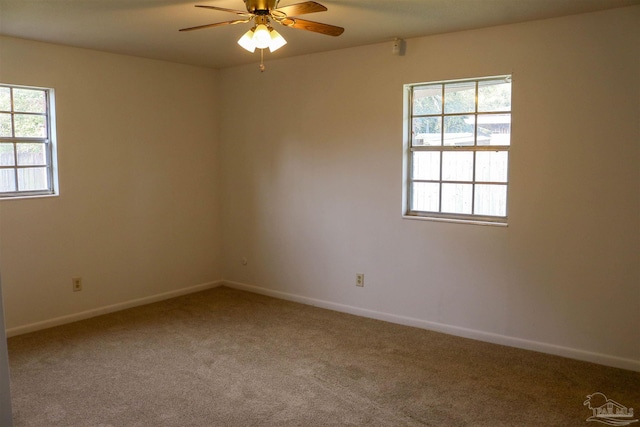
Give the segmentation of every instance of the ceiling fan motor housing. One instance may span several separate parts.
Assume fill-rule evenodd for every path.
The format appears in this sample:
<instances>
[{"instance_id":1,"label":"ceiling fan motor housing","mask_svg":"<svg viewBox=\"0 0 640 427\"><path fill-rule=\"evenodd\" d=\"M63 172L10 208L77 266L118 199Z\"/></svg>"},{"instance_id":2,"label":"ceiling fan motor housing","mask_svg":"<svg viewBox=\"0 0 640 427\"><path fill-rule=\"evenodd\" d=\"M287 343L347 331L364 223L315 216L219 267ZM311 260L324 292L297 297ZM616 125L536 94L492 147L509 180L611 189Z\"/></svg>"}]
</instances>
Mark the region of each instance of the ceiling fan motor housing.
<instances>
[{"instance_id":1,"label":"ceiling fan motor housing","mask_svg":"<svg viewBox=\"0 0 640 427\"><path fill-rule=\"evenodd\" d=\"M253 13L258 15L261 14L268 14L269 11L277 8L279 0L244 0L246 7L248 12Z\"/></svg>"}]
</instances>

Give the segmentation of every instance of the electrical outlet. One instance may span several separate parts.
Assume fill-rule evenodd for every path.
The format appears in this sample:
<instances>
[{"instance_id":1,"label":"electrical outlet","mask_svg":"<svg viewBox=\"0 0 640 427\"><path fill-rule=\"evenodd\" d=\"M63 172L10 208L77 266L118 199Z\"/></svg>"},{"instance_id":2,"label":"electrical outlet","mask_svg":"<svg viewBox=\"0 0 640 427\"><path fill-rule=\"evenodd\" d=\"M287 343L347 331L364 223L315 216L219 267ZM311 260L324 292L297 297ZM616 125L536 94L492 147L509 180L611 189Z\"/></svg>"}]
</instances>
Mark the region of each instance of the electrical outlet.
<instances>
[{"instance_id":1,"label":"electrical outlet","mask_svg":"<svg viewBox=\"0 0 640 427\"><path fill-rule=\"evenodd\" d=\"M79 277L74 277L76 278L72 278L72 288L74 292L78 292L82 290L82 279Z\"/></svg>"},{"instance_id":2,"label":"electrical outlet","mask_svg":"<svg viewBox=\"0 0 640 427\"><path fill-rule=\"evenodd\" d=\"M356 286L359 287L364 287L364 273L358 273L356 276Z\"/></svg>"}]
</instances>

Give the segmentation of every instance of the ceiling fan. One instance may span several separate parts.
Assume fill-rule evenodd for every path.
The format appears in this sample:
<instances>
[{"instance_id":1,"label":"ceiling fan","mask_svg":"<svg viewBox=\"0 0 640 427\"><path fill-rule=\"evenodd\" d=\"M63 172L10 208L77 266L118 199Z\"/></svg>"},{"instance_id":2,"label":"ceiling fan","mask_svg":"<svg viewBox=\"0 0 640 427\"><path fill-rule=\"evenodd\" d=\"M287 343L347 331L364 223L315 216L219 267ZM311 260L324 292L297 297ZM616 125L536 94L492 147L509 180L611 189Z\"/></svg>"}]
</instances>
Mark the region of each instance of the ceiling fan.
<instances>
[{"instance_id":1,"label":"ceiling fan","mask_svg":"<svg viewBox=\"0 0 640 427\"><path fill-rule=\"evenodd\" d=\"M331 36L339 36L344 32L344 28L297 18L296 16L306 14L327 11L326 7L314 1L308 1L278 8L279 0L244 0L247 12L207 5L195 5L197 7L234 13L242 18L239 19L181 29L178 31L189 31L219 26L247 23L253 21L254 26L238 40L238 44L250 52L254 52L256 48L261 49L269 48L270 52L275 51L288 42L270 25L274 21L284 26L314 32Z\"/></svg>"}]
</instances>

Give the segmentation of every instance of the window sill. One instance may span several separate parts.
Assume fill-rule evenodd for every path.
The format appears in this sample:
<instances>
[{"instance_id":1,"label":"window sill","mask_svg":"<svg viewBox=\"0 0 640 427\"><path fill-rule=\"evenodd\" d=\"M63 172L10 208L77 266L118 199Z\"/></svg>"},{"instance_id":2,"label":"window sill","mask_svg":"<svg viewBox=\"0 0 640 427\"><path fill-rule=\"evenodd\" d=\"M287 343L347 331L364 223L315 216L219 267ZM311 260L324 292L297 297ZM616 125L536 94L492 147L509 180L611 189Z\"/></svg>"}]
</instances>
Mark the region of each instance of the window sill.
<instances>
[{"instance_id":1,"label":"window sill","mask_svg":"<svg viewBox=\"0 0 640 427\"><path fill-rule=\"evenodd\" d=\"M22 195L10 196L0 197L0 202L5 201L17 200L34 199L57 197L59 196L59 193L54 193L52 194L46 194L26 195Z\"/></svg>"},{"instance_id":2,"label":"window sill","mask_svg":"<svg viewBox=\"0 0 640 427\"><path fill-rule=\"evenodd\" d=\"M468 225L494 226L501 227L507 227L509 223L503 222L496 222L477 220L460 219L439 217L435 217L412 215L403 215L402 217L403 219L412 220L426 221L439 222L456 223Z\"/></svg>"}]
</instances>

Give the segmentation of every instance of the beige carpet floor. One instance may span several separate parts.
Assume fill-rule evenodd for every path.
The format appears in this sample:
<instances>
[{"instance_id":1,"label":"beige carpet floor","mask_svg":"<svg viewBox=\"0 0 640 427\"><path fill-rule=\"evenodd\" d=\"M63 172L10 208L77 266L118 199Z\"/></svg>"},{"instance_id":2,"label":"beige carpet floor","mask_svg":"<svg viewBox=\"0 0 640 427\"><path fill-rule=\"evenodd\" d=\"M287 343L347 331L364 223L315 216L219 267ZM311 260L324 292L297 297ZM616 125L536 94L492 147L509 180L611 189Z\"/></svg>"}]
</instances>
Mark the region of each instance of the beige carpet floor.
<instances>
[{"instance_id":1,"label":"beige carpet floor","mask_svg":"<svg viewBox=\"0 0 640 427\"><path fill-rule=\"evenodd\" d=\"M583 404L588 394L598 392L640 413L640 373L611 368L538 353L475 341L330 311L227 288L219 288L8 339L15 426L101 426L487 426L583 426L599 424L585 421L593 413Z\"/></svg>"}]
</instances>

